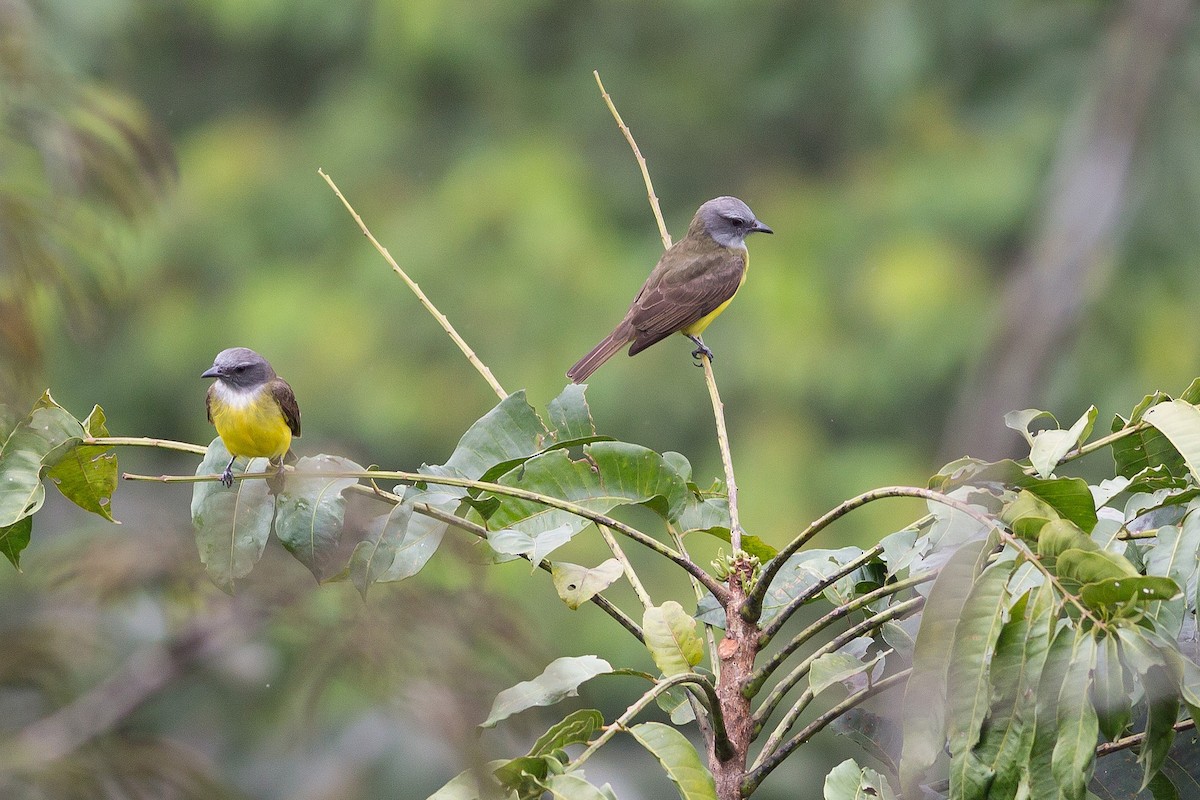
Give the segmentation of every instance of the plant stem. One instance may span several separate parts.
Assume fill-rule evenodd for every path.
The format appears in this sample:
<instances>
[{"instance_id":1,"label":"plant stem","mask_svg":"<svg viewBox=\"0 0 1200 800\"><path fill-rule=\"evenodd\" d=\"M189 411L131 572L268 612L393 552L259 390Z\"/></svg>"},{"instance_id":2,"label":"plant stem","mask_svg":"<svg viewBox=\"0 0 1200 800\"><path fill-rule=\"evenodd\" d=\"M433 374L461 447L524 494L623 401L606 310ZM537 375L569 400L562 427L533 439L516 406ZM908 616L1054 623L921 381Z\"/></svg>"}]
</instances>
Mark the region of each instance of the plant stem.
<instances>
[{"instance_id":1,"label":"plant stem","mask_svg":"<svg viewBox=\"0 0 1200 800\"><path fill-rule=\"evenodd\" d=\"M775 768L779 766L795 749L809 740L831 722L842 714L873 696L907 679L912 669L907 669L885 678L850 696L819 717L782 745L773 753L748 773L742 786L742 797L748 797Z\"/></svg>"},{"instance_id":2,"label":"plant stem","mask_svg":"<svg viewBox=\"0 0 1200 800\"><path fill-rule=\"evenodd\" d=\"M834 652L859 636L893 619L906 616L920 609L925 604L925 597L918 596L897 604L847 630L811 654L777 685L768 699L755 715L756 727L761 725L774 711L782 697L808 673L817 659L826 654ZM767 740L759 757L760 763L764 756L774 751L814 697L813 691L810 687L805 689L800 698L788 711Z\"/></svg>"},{"instance_id":3,"label":"plant stem","mask_svg":"<svg viewBox=\"0 0 1200 800\"><path fill-rule=\"evenodd\" d=\"M1140 744L1144 741L1146 736L1145 732L1140 732L1117 740L1099 745L1096 749L1097 758L1105 756L1117 751L1129 748ZM1174 724L1173 728L1177 733L1196 728L1197 722L1193 719L1187 719Z\"/></svg>"},{"instance_id":4,"label":"plant stem","mask_svg":"<svg viewBox=\"0 0 1200 800\"><path fill-rule=\"evenodd\" d=\"M590 743L584 751L567 766L571 770L577 769L585 762L617 732L624 729L629 722L653 702L655 698L673 686L685 683L696 685L703 691L708 700L714 714L714 728L718 741L724 740L726 748L729 744L723 733L724 729L720 716L720 707L714 690L708 679L697 673L688 672L662 679L630 706L626 710L618 719L606 727L599 737Z\"/></svg>"},{"instance_id":5,"label":"plant stem","mask_svg":"<svg viewBox=\"0 0 1200 800\"><path fill-rule=\"evenodd\" d=\"M762 601L771 583L787 560L812 538L838 519L868 503L889 497L913 497L938 502L961 511L986 526L996 526L996 522L988 518L973 507L963 502L934 491L915 487L894 486L871 490L843 502L812 523L786 546L763 569L757 585L748 599L746 612L756 619L761 613Z\"/></svg>"},{"instance_id":6,"label":"plant stem","mask_svg":"<svg viewBox=\"0 0 1200 800\"><path fill-rule=\"evenodd\" d=\"M726 489L730 519L730 542L732 553L735 557L741 552L742 529L740 524L738 508L738 491L731 458L728 435L724 415L724 406L719 395L710 357L703 355L702 360L708 390L713 409L717 433L718 444L726 482Z\"/></svg>"},{"instance_id":7,"label":"plant stem","mask_svg":"<svg viewBox=\"0 0 1200 800\"><path fill-rule=\"evenodd\" d=\"M639 530L620 521L577 504L547 495L494 483L447 476L439 476L400 471L364 470L360 471L305 473L290 470L289 474L296 477L351 478L370 480L383 479L412 484L433 484L475 489L500 495L526 500L567 512L607 527L632 539L674 562L698 580L719 599L727 597L729 590L691 560ZM125 473L122 477L126 480L171 483L193 483L220 480L220 475L167 475L153 476ZM260 473L244 473L234 476L235 480L273 477L276 473L272 471Z\"/></svg>"},{"instance_id":8,"label":"plant stem","mask_svg":"<svg viewBox=\"0 0 1200 800\"><path fill-rule=\"evenodd\" d=\"M92 446L130 446L151 447L203 455L207 452L207 447L184 442L148 437L113 437L89 437L82 439L81 445Z\"/></svg>"},{"instance_id":9,"label":"plant stem","mask_svg":"<svg viewBox=\"0 0 1200 800\"><path fill-rule=\"evenodd\" d=\"M508 395L491 371L482 361L451 324L445 315L439 311L420 288L395 261L388 250L380 244L328 174L318 168L318 172L327 183L358 225L361 231L390 266L401 278L425 308L430 313L501 400L505 399Z\"/></svg>"},{"instance_id":10,"label":"plant stem","mask_svg":"<svg viewBox=\"0 0 1200 800\"><path fill-rule=\"evenodd\" d=\"M470 533L486 541L488 531L484 527L449 512L426 503L413 503L414 511ZM640 641L644 643L644 635L639 625L619 608L601 594L591 596L590 601L597 606ZM553 563L544 559L535 565L549 574L553 572ZM401 499L392 493L377 493L366 487L361 487L363 491L373 496L387 495L389 499L394 497L398 503ZM520 557L532 563L532 559L524 555Z\"/></svg>"},{"instance_id":11,"label":"plant stem","mask_svg":"<svg viewBox=\"0 0 1200 800\"><path fill-rule=\"evenodd\" d=\"M811 638L832 623L881 599L930 581L936 577L936 572L928 571L880 588L856 598L834 609L817 620L787 643L784 647L772 655L771 659L752 673L747 680L746 689L753 697L776 669L783 664L790 655ZM756 714L756 721L760 722L768 717L784 694L799 677L795 672L774 688Z\"/></svg>"},{"instance_id":12,"label":"plant stem","mask_svg":"<svg viewBox=\"0 0 1200 800\"><path fill-rule=\"evenodd\" d=\"M625 576L635 592L644 608L651 608L654 604L644 586L634 570L628 558L616 540L606 526L598 524L597 527L602 537L614 556L622 566ZM681 551L681 555L687 556Z\"/></svg>"},{"instance_id":13,"label":"plant stem","mask_svg":"<svg viewBox=\"0 0 1200 800\"><path fill-rule=\"evenodd\" d=\"M882 545L877 545L846 564L835 572L819 581L799 594L780 610L763 629L760 639L760 646L766 646L795 611L817 596L827 588L872 560L883 552Z\"/></svg>"},{"instance_id":14,"label":"plant stem","mask_svg":"<svg viewBox=\"0 0 1200 800\"><path fill-rule=\"evenodd\" d=\"M593 74L606 105L631 148L638 164L646 187L649 201L657 223L664 249L671 247L671 238L661 212L659 201L655 193L646 161L636 143L629 128L625 124L601 80L598 70L594 70Z\"/></svg>"}]
</instances>

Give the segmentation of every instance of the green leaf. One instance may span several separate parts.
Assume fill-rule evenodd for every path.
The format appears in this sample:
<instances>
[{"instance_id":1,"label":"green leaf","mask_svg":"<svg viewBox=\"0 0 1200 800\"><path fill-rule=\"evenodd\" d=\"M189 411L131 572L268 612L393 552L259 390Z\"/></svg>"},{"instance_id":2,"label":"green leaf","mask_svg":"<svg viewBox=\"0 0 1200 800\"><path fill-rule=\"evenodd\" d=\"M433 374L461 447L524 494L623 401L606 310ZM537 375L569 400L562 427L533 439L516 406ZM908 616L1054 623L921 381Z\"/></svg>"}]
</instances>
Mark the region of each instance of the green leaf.
<instances>
[{"instance_id":1,"label":"green leaf","mask_svg":"<svg viewBox=\"0 0 1200 800\"><path fill-rule=\"evenodd\" d=\"M873 641L870 637L860 637L839 650L824 654L813 661L809 669L808 680L812 694L816 696L834 684L843 683L851 690L865 688L866 678L855 680L864 674L882 671L883 654L877 654L869 662L864 662L861 656L854 651L851 646L858 645L857 650L865 654L865 646ZM864 685L856 685L860 682Z\"/></svg>"},{"instance_id":2,"label":"green leaf","mask_svg":"<svg viewBox=\"0 0 1200 800\"><path fill-rule=\"evenodd\" d=\"M1137 600L1140 605L1148 604L1153 601L1167 601L1183 596L1179 586L1169 578L1139 575L1135 577L1109 578L1083 585L1080 591L1080 597L1084 604L1093 609L1107 611Z\"/></svg>"},{"instance_id":3,"label":"green leaf","mask_svg":"<svg viewBox=\"0 0 1200 800\"><path fill-rule=\"evenodd\" d=\"M1112 578L1129 578L1140 577L1140 573L1126 558L1110 551L1071 548L1059 554L1056 563L1056 573L1060 578L1081 584L1088 584Z\"/></svg>"},{"instance_id":4,"label":"green leaf","mask_svg":"<svg viewBox=\"0 0 1200 800\"><path fill-rule=\"evenodd\" d=\"M909 678L904 699L904 744L901 757L900 777L904 796L918 796L920 781L942 752L945 736L946 689L950 655L954 644L955 630L965 602L977 576L981 573L995 541L995 533L985 540L970 542L962 546L952 555L935 580L925 607L914 653L912 673Z\"/></svg>"},{"instance_id":5,"label":"green leaf","mask_svg":"<svg viewBox=\"0 0 1200 800\"><path fill-rule=\"evenodd\" d=\"M1048 478L1065 455L1088 437L1093 429L1098 412L1095 406L1091 406L1068 430L1049 430L1040 432L1034 436L1030 454L1030 462L1039 476L1043 478Z\"/></svg>"},{"instance_id":6,"label":"green leaf","mask_svg":"<svg viewBox=\"0 0 1200 800\"><path fill-rule=\"evenodd\" d=\"M514 714L532 707L552 705L569 696L576 696L579 685L595 676L612 672L612 666L605 660L593 655L576 657L561 657L550 663L538 677L530 681L521 682L499 693L494 702L488 717L479 727L493 727L499 722Z\"/></svg>"},{"instance_id":7,"label":"green leaf","mask_svg":"<svg viewBox=\"0 0 1200 800\"><path fill-rule=\"evenodd\" d=\"M577 772L551 776L543 785L544 790L548 793L553 800L608 800L612 797L611 789L607 784L603 787L598 788L590 784Z\"/></svg>"},{"instance_id":8,"label":"green leaf","mask_svg":"<svg viewBox=\"0 0 1200 800\"><path fill-rule=\"evenodd\" d=\"M1037 409L1014 410L1005 414L1003 419L1005 426L1022 434L1027 443L1032 446L1035 440L1035 434L1029 430L1031 424L1042 419L1050 419L1057 429L1059 424L1052 413Z\"/></svg>"},{"instance_id":9,"label":"green leaf","mask_svg":"<svg viewBox=\"0 0 1200 800\"><path fill-rule=\"evenodd\" d=\"M669 715L672 723L679 726L695 721L696 717L690 699L690 695L686 687L680 686L673 686L662 692L656 698L656 704Z\"/></svg>"},{"instance_id":10,"label":"green leaf","mask_svg":"<svg viewBox=\"0 0 1200 800\"><path fill-rule=\"evenodd\" d=\"M54 401L47 391L35 405L31 413L12 430L0 451L0 528L8 528L38 510L44 501L45 489L42 482L43 472L55 466L86 434L82 425Z\"/></svg>"},{"instance_id":11,"label":"green leaf","mask_svg":"<svg viewBox=\"0 0 1200 800\"><path fill-rule=\"evenodd\" d=\"M703 656L703 641L696 631L696 621L675 601L668 601L659 606L647 608L643 616L643 630L646 646L659 670L667 677L691 671L692 667L700 663Z\"/></svg>"},{"instance_id":12,"label":"green leaf","mask_svg":"<svg viewBox=\"0 0 1200 800\"><path fill-rule=\"evenodd\" d=\"M1121 660L1118 639L1112 635L1107 635L1098 644L1096 666L1092 686L1092 702L1098 716L1099 728L1107 740L1114 741L1122 736L1130 725L1132 717L1132 681Z\"/></svg>"},{"instance_id":13,"label":"green leaf","mask_svg":"<svg viewBox=\"0 0 1200 800\"><path fill-rule=\"evenodd\" d=\"M540 798L543 792L542 783L552 774L562 773L562 763L554 756L543 756L537 757L523 756L501 763L492 770L492 774L504 788L522 798Z\"/></svg>"},{"instance_id":14,"label":"green leaf","mask_svg":"<svg viewBox=\"0 0 1200 800\"><path fill-rule=\"evenodd\" d=\"M1174 400L1156 405L1145 412L1144 419L1162 433L1167 438L1182 457L1194 479L1200 482L1200 409L1182 400Z\"/></svg>"},{"instance_id":15,"label":"green leaf","mask_svg":"<svg viewBox=\"0 0 1200 800\"><path fill-rule=\"evenodd\" d=\"M1143 780L1139 790L1144 789L1161 767L1175 737L1174 724L1177 718L1180 700L1179 677L1172 661L1141 629L1122 626L1117 629L1122 659L1138 675L1147 711L1147 718L1144 741L1139 751L1138 762L1143 765Z\"/></svg>"},{"instance_id":16,"label":"green leaf","mask_svg":"<svg viewBox=\"0 0 1200 800\"><path fill-rule=\"evenodd\" d=\"M448 512L453 512L460 504L461 496L458 492L449 490L419 490L414 488L405 493L403 505L411 509L399 540L392 540L390 545L395 552L389 568L379 577L380 582L399 581L417 574L437 550L448 528L448 524L418 512L417 507L423 504ZM396 533L400 523L397 519L396 526L383 527L383 533ZM370 529L373 533L375 529L373 524Z\"/></svg>"},{"instance_id":17,"label":"green leaf","mask_svg":"<svg viewBox=\"0 0 1200 800\"><path fill-rule=\"evenodd\" d=\"M453 453L444 466L434 471L450 470L472 479L478 479L494 465L513 459L529 456L542 450L550 437L541 420L526 400L525 391L521 390L510 395L473 424L463 435Z\"/></svg>"},{"instance_id":18,"label":"green leaf","mask_svg":"<svg viewBox=\"0 0 1200 800\"><path fill-rule=\"evenodd\" d=\"M950 778L952 795L962 785L973 762L968 755L977 744L990 707L991 690L990 669L995 644L1003 629L1005 613L1008 607L1006 585L1012 573L1012 562L1000 562L985 570L974 583L962 607L960 619L954 630L947 675L947 715L946 736L949 742L952 759Z\"/></svg>"},{"instance_id":19,"label":"green leaf","mask_svg":"<svg viewBox=\"0 0 1200 800\"><path fill-rule=\"evenodd\" d=\"M610 558L593 568L589 568L565 562L559 562L552 565L552 578L556 591L569 608L574 610L623 576L622 564L616 558Z\"/></svg>"},{"instance_id":20,"label":"green leaf","mask_svg":"<svg viewBox=\"0 0 1200 800\"><path fill-rule=\"evenodd\" d=\"M1095 664L1097 647L1091 631L1077 629L1069 662L1063 681L1057 702L1057 739L1052 750L1051 763L1052 773L1065 800L1082 800L1093 769L1098 735L1098 719L1088 697L1092 670Z\"/></svg>"},{"instance_id":21,"label":"green leaf","mask_svg":"<svg viewBox=\"0 0 1200 800\"><path fill-rule=\"evenodd\" d=\"M584 457L576 462L564 450L552 450L531 458L521 466L500 477L497 482L508 486L554 496L580 505L594 512L605 513L618 505L642 504L671 521L683 508L690 491L676 471L665 462L662 456L646 448L621 442L601 442L583 447ZM530 501L509 497L500 497L500 507L488 521L492 528L514 528L532 536L565 526L572 536L591 523L573 514Z\"/></svg>"},{"instance_id":22,"label":"green leaf","mask_svg":"<svg viewBox=\"0 0 1200 800\"><path fill-rule=\"evenodd\" d=\"M683 533L700 532L710 535L727 543L731 541L730 532L727 526L728 522L727 502L725 498L716 499L711 498L702 502L707 506L718 502L725 510L725 526L696 527L694 520L688 513L694 506L689 504L678 521L682 524L689 527ZM757 536L743 532L741 542L743 551L759 559L762 564L778 555L778 550Z\"/></svg>"},{"instance_id":23,"label":"green leaf","mask_svg":"<svg viewBox=\"0 0 1200 800\"><path fill-rule=\"evenodd\" d=\"M287 476L283 490L278 496L275 526L276 534L286 549L319 579L321 566L327 557L337 549L344 521L346 502L343 492L359 482L356 478L323 476L303 477L303 473L342 473L363 471L363 467L345 458L323 454L299 459L296 465L296 474Z\"/></svg>"},{"instance_id":24,"label":"green leaf","mask_svg":"<svg viewBox=\"0 0 1200 800\"><path fill-rule=\"evenodd\" d=\"M587 743L596 731L604 726L604 718L600 711L593 709L579 709L551 727L535 743L527 755L534 756L549 755L570 745Z\"/></svg>"},{"instance_id":25,"label":"green leaf","mask_svg":"<svg viewBox=\"0 0 1200 800\"><path fill-rule=\"evenodd\" d=\"M1117 474L1131 479L1149 470L1154 470L1178 477L1186 475L1188 471L1186 463L1180 454L1165 435L1154 427L1147 427L1127 435L1113 442L1111 448ZM1113 432L1119 431L1137 422L1137 419L1131 419L1128 423L1118 415L1114 419L1112 427Z\"/></svg>"},{"instance_id":26,"label":"green leaf","mask_svg":"<svg viewBox=\"0 0 1200 800\"><path fill-rule=\"evenodd\" d=\"M585 397L586 385L568 384L559 395L547 405L547 418L552 429L555 442L560 443L595 436L597 431Z\"/></svg>"},{"instance_id":27,"label":"green leaf","mask_svg":"<svg viewBox=\"0 0 1200 800\"><path fill-rule=\"evenodd\" d=\"M525 556L535 565L552 552L568 542L577 532L570 526L565 524L532 535L516 529L508 528L488 532L487 541L496 553L508 556Z\"/></svg>"},{"instance_id":28,"label":"green leaf","mask_svg":"<svg viewBox=\"0 0 1200 800\"><path fill-rule=\"evenodd\" d=\"M354 547L348 566L351 580L364 599L370 587L381 579L395 559L413 511L411 504L397 503L386 513L375 518L367 524L365 538Z\"/></svg>"},{"instance_id":29,"label":"green leaf","mask_svg":"<svg viewBox=\"0 0 1200 800\"><path fill-rule=\"evenodd\" d=\"M490 784L486 789L479 786L480 771L473 769L469 769L462 772L433 794L426 800L478 800L496 797L501 787L488 778Z\"/></svg>"},{"instance_id":30,"label":"green leaf","mask_svg":"<svg viewBox=\"0 0 1200 800\"><path fill-rule=\"evenodd\" d=\"M1144 557L1146 574L1168 577L1186 592L1197 585L1196 578L1200 561L1200 514L1192 507L1180 526L1166 525L1159 528L1152 546ZM1177 600L1165 600L1146 609L1146 616L1154 621L1155 629L1173 638L1179 634L1189 602L1184 597Z\"/></svg>"},{"instance_id":31,"label":"green leaf","mask_svg":"<svg viewBox=\"0 0 1200 800\"><path fill-rule=\"evenodd\" d=\"M116 487L118 478L117 458L107 447L94 445L88 446L78 445L67 451L58 463L47 472L47 476L65 497L83 509L99 515L110 521L115 522L111 512L111 499ZM88 437L104 437L109 435L105 422L104 412L99 406L95 406L83 423L83 427Z\"/></svg>"},{"instance_id":32,"label":"green leaf","mask_svg":"<svg viewBox=\"0 0 1200 800\"><path fill-rule=\"evenodd\" d=\"M1058 703L1065 676L1069 667L1073 650L1074 636L1071 628L1062 628L1053 636L1036 689L1036 709L1034 736L1017 797L1040 798L1060 798L1060 789L1053 770L1053 753L1059 737L1058 720Z\"/></svg>"},{"instance_id":33,"label":"green leaf","mask_svg":"<svg viewBox=\"0 0 1200 800\"><path fill-rule=\"evenodd\" d=\"M875 770L868 768L862 768L852 759L848 759L835 767L826 775L823 792L824 800L895 800L896 796L885 778Z\"/></svg>"},{"instance_id":34,"label":"green leaf","mask_svg":"<svg viewBox=\"0 0 1200 800\"><path fill-rule=\"evenodd\" d=\"M677 789L682 800L717 800L715 782L695 749L682 733L667 725L655 722L647 722L629 728L628 732L644 747L656 757Z\"/></svg>"},{"instance_id":35,"label":"green leaf","mask_svg":"<svg viewBox=\"0 0 1200 800\"><path fill-rule=\"evenodd\" d=\"M991 664L992 704L979 744L966 757L969 762L962 772L963 798L988 798L992 800L1012 800L1016 798L1033 742L1036 710L1036 692L1050 640L1050 629L1055 618L1052 591L1047 583L1023 596L1011 609L1011 619L1002 629Z\"/></svg>"},{"instance_id":36,"label":"green leaf","mask_svg":"<svg viewBox=\"0 0 1200 800\"><path fill-rule=\"evenodd\" d=\"M0 528L0 552L12 563L14 567L19 569L19 561L21 552L27 547L31 538L33 516L26 516L17 522L6 527Z\"/></svg>"},{"instance_id":37,"label":"green leaf","mask_svg":"<svg viewBox=\"0 0 1200 800\"><path fill-rule=\"evenodd\" d=\"M269 536L274 509L274 501L265 480L237 480L230 489L215 481L198 482L194 485L191 511L200 558L213 582L224 591L233 593L237 581L246 576L261 556ZM214 439L197 469L196 475L209 475L222 472L231 457L219 438ZM268 460L263 457L250 461L246 469L250 471L267 470Z\"/></svg>"}]
</instances>

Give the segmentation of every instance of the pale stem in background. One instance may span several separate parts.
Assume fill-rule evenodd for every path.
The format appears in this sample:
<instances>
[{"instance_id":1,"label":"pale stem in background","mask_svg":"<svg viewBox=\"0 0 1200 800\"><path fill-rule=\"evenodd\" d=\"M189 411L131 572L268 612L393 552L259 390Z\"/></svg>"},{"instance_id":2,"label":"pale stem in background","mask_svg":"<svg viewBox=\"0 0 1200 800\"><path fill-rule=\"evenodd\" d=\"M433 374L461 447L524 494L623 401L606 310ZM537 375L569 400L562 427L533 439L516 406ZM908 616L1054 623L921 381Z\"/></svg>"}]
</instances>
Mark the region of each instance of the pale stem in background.
<instances>
[{"instance_id":1,"label":"pale stem in background","mask_svg":"<svg viewBox=\"0 0 1200 800\"><path fill-rule=\"evenodd\" d=\"M703 358L706 382L712 402L717 431L719 447L726 481L730 516L730 545L735 556L741 549L742 531L739 520L736 483L733 470L723 409L709 358ZM672 241L661 212L659 201L653 187L646 162L629 128L624 122L602 82L598 71L594 69L593 74L607 107L630 146L639 166L647 191L649 201L657 223L664 248L670 248Z\"/></svg>"},{"instance_id":2,"label":"pale stem in background","mask_svg":"<svg viewBox=\"0 0 1200 800\"><path fill-rule=\"evenodd\" d=\"M469 361L490 386L501 400L505 399L508 395L488 367L478 357L472 349L454 328L444 314L439 311L420 288L395 261L388 250L380 244L331 178L321 169L317 171L327 183L354 219L362 232L392 268L402 279L423 305L452 339Z\"/></svg>"}]
</instances>

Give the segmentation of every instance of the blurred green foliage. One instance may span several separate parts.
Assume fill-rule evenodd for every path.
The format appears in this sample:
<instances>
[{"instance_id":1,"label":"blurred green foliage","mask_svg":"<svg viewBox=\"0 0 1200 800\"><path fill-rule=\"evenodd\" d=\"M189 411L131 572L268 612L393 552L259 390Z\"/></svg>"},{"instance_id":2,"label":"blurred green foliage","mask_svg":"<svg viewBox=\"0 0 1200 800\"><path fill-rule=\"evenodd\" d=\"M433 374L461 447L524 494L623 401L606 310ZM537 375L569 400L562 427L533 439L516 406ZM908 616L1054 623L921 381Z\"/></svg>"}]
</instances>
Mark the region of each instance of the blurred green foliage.
<instances>
[{"instance_id":1,"label":"blurred green foliage","mask_svg":"<svg viewBox=\"0 0 1200 800\"><path fill-rule=\"evenodd\" d=\"M942 426L959 385L997 326L998 297L1037 220L1057 152L1071 151L1070 128L1097 94L1103 45L1141 3L866 0L858 3L546 2L469 3L462 0L192 0L186 4L140 0L19 0L1 4L0 197L34 205L28 217L40 226L74 202L88 209L49 231L52 268L0 251L0 328L28 317L28 351L6 343L0 397L20 416L45 385L75 414L102 403L113 433L209 441L199 374L222 347L245 344L265 354L295 388L306 420L299 453L332 452L398 469L443 461L464 429L495 399L373 250L315 172L324 167L395 256L470 341L509 391L525 387L538 407L560 391L564 370L618 320L661 248L635 164L599 97L590 70L598 69L645 155L675 236L702 200L724 193L740 195L777 234L751 243L753 270L736 304L707 333L727 410L746 529L776 545L841 498L880 484L921 483L937 468ZM1100 272L1075 289L1088 300L1077 334L1049 357L1053 371L1034 404L1072 419L1095 401L1104 419L1154 388L1181 389L1199 364L1196 197L1200 197L1200 51L1195 18L1186 21L1141 127L1124 210ZM682 339L604 366L588 393L601 433L689 456L701 483L720 472L704 386ZM130 237L128 203L48 179L74 164L71 153L29 143L44 120L103 113L110 131L129 118L163 127L178 160L178 184L168 198L150 191L156 222ZM479 589L538 609L554 597L549 582L508 567ZM917 504L866 509L858 527L833 529L838 541L872 542L919 514ZM113 507L133 537L134 519L185 521L186 499L142 511L155 492L120 487ZM482 579L442 553L408 592L455 591ZM608 636L558 607L537 617L560 642ZM32 52L63 93L29 90L11 55ZM161 187L161 154L125 176ZM35 576L52 557L35 545L24 568ZM290 796L249 779L253 796ZM128 151L113 147L100 163L128 163ZM19 218L2 209L0 231L9 236Z\"/></svg>"}]
</instances>

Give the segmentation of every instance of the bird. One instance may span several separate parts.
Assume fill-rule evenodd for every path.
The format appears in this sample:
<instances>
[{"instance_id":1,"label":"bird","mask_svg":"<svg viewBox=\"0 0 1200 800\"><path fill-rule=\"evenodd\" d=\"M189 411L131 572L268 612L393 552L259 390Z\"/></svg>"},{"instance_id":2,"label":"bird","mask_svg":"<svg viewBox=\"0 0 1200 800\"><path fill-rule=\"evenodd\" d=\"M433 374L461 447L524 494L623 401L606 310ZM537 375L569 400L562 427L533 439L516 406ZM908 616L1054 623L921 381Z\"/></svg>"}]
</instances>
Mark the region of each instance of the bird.
<instances>
[{"instance_id":1,"label":"bird","mask_svg":"<svg viewBox=\"0 0 1200 800\"><path fill-rule=\"evenodd\" d=\"M255 351L244 347L233 347L221 351L201 377L216 379L208 389L206 400L207 416L232 457L221 476L221 483L227 488L233 485L232 467L237 457L267 457L277 468L277 476L282 474L284 457L289 450L293 436L299 437L301 433L300 410L291 386L278 376L268 361Z\"/></svg>"},{"instance_id":2,"label":"bird","mask_svg":"<svg viewBox=\"0 0 1200 800\"><path fill-rule=\"evenodd\" d=\"M613 331L567 371L567 376L573 383L582 383L601 365L628 344L630 357L676 332L686 335L696 346L691 355L698 360L702 355L712 361L713 353L704 343L700 334L729 304L745 279L748 262L745 238L752 233L773 233L772 229L756 218L745 202L733 196L721 196L705 202L694 215L685 236L665 251L648 277L623 318Z\"/></svg>"}]
</instances>

